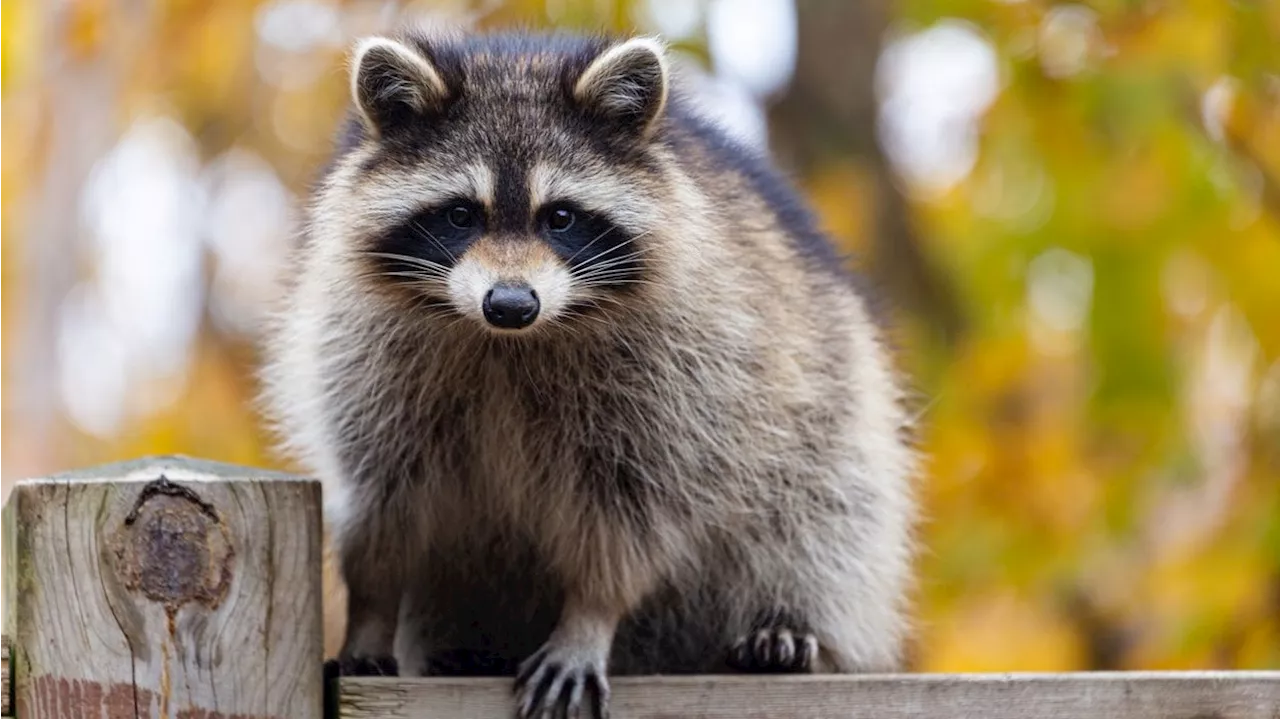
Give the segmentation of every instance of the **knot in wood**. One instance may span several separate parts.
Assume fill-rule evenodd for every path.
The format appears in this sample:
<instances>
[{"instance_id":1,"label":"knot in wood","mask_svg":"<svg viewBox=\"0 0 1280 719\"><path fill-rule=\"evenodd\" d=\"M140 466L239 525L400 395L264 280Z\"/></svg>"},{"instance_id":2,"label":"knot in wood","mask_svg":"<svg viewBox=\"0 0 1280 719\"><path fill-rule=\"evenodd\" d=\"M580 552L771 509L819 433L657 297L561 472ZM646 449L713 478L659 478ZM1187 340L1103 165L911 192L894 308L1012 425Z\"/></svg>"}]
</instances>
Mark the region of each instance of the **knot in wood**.
<instances>
[{"instance_id":1,"label":"knot in wood","mask_svg":"<svg viewBox=\"0 0 1280 719\"><path fill-rule=\"evenodd\" d=\"M213 508L192 490L161 477L145 487L119 531L117 542L118 570L126 587L162 604L171 612L191 601L215 608L226 595L232 575L234 554L225 525Z\"/></svg>"}]
</instances>

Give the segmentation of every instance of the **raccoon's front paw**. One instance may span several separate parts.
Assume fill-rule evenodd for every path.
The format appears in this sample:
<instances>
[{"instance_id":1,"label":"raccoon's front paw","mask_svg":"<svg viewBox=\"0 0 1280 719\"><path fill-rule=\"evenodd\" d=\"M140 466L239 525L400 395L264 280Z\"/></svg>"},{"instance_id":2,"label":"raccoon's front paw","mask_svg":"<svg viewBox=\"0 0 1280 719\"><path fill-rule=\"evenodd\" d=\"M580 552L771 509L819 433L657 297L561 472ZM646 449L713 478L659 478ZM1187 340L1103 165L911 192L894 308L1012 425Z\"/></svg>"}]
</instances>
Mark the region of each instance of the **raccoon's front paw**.
<instances>
[{"instance_id":1,"label":"raccoon's front paw","mask_svg":"<svg viewBox=\"0 0 1280 719\"><path fill-rule=\"evenodd\" d=\"M610 689L606 676L607 652L576 646L561 646L549 641L520 665L515 682L517 698L517 716L521 719L550 719L561 716L576 718L584 715L584 697L589 694L593 714L588 715L600 719L608 719Z\"/></svg>"},{"instance_id":2,"label":"raccoon's front paw","mask_svg":"<svg viewBox=\"0 0 1280 719\"><path fill-rule=\"evenodd\" d=\"M732 669L744 672L771 673L803 673L812 671L818 655L818 643L815 635L808 632L797 632L788 626L764 628L744 635L734 643L729 652L728 663Z\"/></svg>"},{"instance_id":3,"label":"raccoon's front paw","mask_svg":"<svg viewBox=\"0 0 1280 719\"><path fill-rule=\"evenodd\" d=\"M365 656L340 655L337 659L326 660L324 668L324 674L326 679L336 678L340 676L355 676L359 677L380 676L398 677L398 665L396 659L390 656L379 656L375 657Z\"/></svg>"}]
</instances>

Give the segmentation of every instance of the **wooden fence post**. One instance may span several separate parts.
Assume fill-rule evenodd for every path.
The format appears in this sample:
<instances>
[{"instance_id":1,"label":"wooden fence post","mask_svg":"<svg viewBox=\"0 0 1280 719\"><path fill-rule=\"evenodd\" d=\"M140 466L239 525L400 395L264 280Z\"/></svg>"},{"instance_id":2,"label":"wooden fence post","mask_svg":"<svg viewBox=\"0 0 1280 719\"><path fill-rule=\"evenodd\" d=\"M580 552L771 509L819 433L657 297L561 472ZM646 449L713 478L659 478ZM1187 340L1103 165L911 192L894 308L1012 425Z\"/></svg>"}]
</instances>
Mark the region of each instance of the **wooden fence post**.
<instances>
[{"instance_id":1,"label":"wooden fence post","mask_svg":"<svg viewBox=\"0 0 1280 719\"><path fill-rule=\"evenodd\" d=\"M17 483L4 507L4 632L10 642L15 711L21 719L80 717L163 717L167 719L320 719L322 712L321 516L319 483L293 476L178 457L157 457Z\"/></svg>"},{"instance_id":2,"label":"wooden fence post","mask_svg":"<svg viewBox=\"0 0 1280 719\"><path fill-rule=\"evenodd\" d=\"M0 716L11 717L11 695L9 661L10 654L9 643L7 635L3 635L0 645Z\"/></svg>"}]
</instances>

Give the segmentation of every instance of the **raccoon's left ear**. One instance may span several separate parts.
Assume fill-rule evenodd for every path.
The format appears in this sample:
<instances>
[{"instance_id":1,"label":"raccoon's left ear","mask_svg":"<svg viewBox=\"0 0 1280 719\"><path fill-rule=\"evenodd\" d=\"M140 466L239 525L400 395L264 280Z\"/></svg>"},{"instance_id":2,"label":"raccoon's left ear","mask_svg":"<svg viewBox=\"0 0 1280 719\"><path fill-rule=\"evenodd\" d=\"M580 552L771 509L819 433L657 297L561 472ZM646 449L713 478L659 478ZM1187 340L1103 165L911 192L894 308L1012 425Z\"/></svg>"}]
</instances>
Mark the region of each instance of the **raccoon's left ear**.
<instances>
[{"instance_id":1,"label":"raccoon's left ear","mask_svg":"<svg viewBox=\"0 0 1280 719\"><path fill-rule=\"evenodd\" d=\"M646 135L664 110L668 93L668 72L664 46L655 39L641 37L631 39L611 47L599 55L578 78L573 87L573 98L586 109L601 116L630 125Z\"/></svg>"}]
</instances>

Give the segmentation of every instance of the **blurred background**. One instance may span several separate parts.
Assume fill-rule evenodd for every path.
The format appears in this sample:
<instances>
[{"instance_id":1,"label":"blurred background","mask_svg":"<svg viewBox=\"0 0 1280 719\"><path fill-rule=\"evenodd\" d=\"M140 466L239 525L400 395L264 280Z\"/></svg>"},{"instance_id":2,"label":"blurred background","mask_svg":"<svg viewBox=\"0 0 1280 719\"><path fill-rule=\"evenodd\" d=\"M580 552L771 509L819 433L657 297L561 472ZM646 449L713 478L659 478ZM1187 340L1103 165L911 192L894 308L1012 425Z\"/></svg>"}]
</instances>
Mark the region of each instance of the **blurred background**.
<instances>
[{"instance_id":1,"label":"blurred background","mask_svg":"<svg viewBox=\"0 0 1280 719\"><path fill-rule=\"evenodd\" d=\"M913 669L939 671L1280 667L1280 3L1257 0L868 0L540 0L407 2L315 0L4 0L2 14L3 482L139 455L178 452L238 463L279 467L253 409L256 331L310 182L325 159L346 98L345 54L354 38L413 20L488 28L526 26L660 33L727 126L749 142L766 145L801 184L829 229L891 300L894 337L919 399L921 444L930 457L920 485L925 511Z\"/></svg>"}]
</instances>

